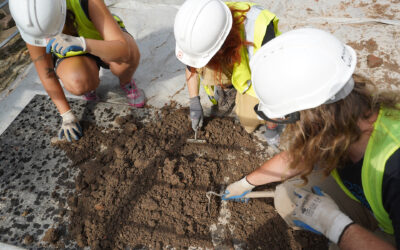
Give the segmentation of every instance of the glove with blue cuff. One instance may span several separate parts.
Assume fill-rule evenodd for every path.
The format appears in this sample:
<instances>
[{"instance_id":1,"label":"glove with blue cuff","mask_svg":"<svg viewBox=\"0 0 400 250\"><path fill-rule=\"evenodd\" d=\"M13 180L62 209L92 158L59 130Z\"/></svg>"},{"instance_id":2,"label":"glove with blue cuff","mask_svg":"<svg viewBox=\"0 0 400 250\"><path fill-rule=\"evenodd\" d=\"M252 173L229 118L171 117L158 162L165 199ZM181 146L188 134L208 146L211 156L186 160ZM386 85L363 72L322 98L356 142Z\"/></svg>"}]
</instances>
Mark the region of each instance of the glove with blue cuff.
<instances>
[{"instance_id":1,"label":"glove with blue cuff","mask_svg":"<svg viewBox=\"0 0 400 250\"><path fill-rule=\"evenodd\" d=\"M341 212L339 208L335 202L316 185L312 189L314 193L298 188L294 189L295 197L294 201L296 205L296 207L293 213L294 220L293 221L295 225L318 234L322 234L337 245L340 240L340 238L346 228L354 222L349 217Z\"/></svg>"},{"instance_id":2,"label":"glove with blue cuff","mask_svg":"<svg viewBox=\"0 0 400 250\"><path fill-rule=\"evenodd\" d=\"M244 198L245 195L252 191L252 190L255 186L251 184L247 181L246 177L244 177L244 178L229 185L225 191L223 197L222 195L222 200L232 200L248 202L248 198Z\"/></svg>"},{"instance_id":3,"label":"glove with blue cuff","mask_svg":"<svg viewBox=\"0 0 400 250\"><path fill-rule=\"evenodd\" d=\"M75 140L79 140L82 135L83 135L82 130L77 118L75 116L72 111L73 110L68 110L68 111L62 114L61 115L62 119L63 119L61 127L58 133L59 140L60 139L61 139L65 136L68 141L71 142L73 138Z\"/></svg>"},{"instance_id":4,"label":"glove with blue cuff","mask_svg":"<svg viewBox=\"0 0 400 250\"><path fill-rule=\"evenodd\" d=\"M75 51L83 52L86 51L86 43L84 38L82 37L77 37L64 34L61 33L54 37L50 39L46 47L46 53L54 52L59 54L63 56L66 56L68 52Z\"/></svg>"}]
</instances>

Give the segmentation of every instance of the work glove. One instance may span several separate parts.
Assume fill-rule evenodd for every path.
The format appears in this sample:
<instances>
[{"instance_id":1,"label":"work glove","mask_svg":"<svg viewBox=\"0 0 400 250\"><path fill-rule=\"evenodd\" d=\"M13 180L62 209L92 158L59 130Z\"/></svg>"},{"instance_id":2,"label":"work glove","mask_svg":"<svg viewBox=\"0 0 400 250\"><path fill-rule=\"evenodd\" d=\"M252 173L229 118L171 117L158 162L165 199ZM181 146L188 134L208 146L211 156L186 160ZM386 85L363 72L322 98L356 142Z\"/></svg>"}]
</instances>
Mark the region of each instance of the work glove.
<instances>
[{"instance_id":1,"label":"work glove","mask_svg":"<svg viewBox=\"0 0 400 250\"><path fill-rule=\"evenodd\" d=\"M64 135L68 141L71 142L71 137L75 140L79 140L82 135L82 130L79 123L77 119L73 113L72 110L68 110L68 111L62 114L61 116L63 120L62 123L61 128L58 133L59 140L60 139L62 139Z\"/></svg>"},{"instance_id":2,"label":"work glove","mask_svg":"<svg viewBox=\"0 0 400 250\"><path fill-rule=\"evenodd\" d=\"M203 126L203 110L200 101L200 97L198 96L188 99L190 100L190 118L192 122L192 129L195 131Z\"/></svg>"},{"instance_id":3,"label":"work glove","mask_svg":"<svg viewBox=\"0 0 400 250\"><path fill-rule=\"evenodd\" d=\"M251 184L247 181L246 177L244 177L244 178L229 185L225 191L223 197L222 195L222 200L233 200L246 202L250 199L243 198L246 194L252 191L252 190L255 186Z\"/></svg>"},{"instance_id":4,"label":"work glove","mask_svg":"<svg viewBox=\"0 0 400 250\"><path fill-rule=\"evenodd\" d=\"M54 37L50 39L46 47L46 53L50 53L52 51L59 54L63 56L66 56L68 52L73 51L79 51L83 52L86 51L86 43L84 38L82 37L76 37L64 34L61 33Z\"/></svg>"},{"instance_id":5,"label":"work glove","mask_svg":"<svg viewBox=\"0 0 400 250\"><path fill-rule=\"evenodd\" d=\"M312 189L314 193L298 188L296 188L294 192L295 196L294 200L296 207L293 213L294 220L293 221L295 225L318 234L322 234L337 245L343 232L353 221L346 215L340 211L336 203L326 194L321 191L319 187L315 186Z\"/></svg>"}]
</instances>

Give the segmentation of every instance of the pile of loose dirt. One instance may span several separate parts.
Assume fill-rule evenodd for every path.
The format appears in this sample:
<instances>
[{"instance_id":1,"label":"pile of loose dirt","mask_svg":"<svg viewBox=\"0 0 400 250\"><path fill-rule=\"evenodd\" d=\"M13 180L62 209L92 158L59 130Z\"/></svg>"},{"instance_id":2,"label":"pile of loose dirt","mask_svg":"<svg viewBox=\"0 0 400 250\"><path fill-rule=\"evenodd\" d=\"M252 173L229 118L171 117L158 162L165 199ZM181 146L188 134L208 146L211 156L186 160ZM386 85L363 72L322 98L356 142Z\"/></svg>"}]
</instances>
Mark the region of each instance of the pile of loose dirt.
<instances>
[{"instance_id":1,"label":"pile of loose dirt","mask_svg":"<svg viewBox=\"0 0 400 250\"><path fill-rule=\"evenodd\" d=\"M189 144L185 141L193 136L186 109L174 110L165 107L160 113L157 121L143 124L133 117L116 117L115 122L119 125L119 129L101 128L89 123L82 123L86 135L76 143L61 143L55 144L64 150L75 166L79 167L81 171L76 180L76 193L67 200L71 209L69 232L81 247L89 246L93 249L124 249L125 247L161 249L170 246L178 248L193 246L213 248L210 230L211 225L218 223L218 218L222 204L219 198L213 197L209 207L206 192L212 190L218 192L228 183L237 180L257 167L265 160L261 157L262 151L255 142L255 138L248 134L231 118L215 118L206 122L198 137L206 140L208 144ZM241 242L244 248L255 249L311 249L326 248L326 240L309 233L294 233L273 209L272 200L253 200L247 204L228 202L231 215L225 238L226 243Z\"/></svg>"}]
</instances>

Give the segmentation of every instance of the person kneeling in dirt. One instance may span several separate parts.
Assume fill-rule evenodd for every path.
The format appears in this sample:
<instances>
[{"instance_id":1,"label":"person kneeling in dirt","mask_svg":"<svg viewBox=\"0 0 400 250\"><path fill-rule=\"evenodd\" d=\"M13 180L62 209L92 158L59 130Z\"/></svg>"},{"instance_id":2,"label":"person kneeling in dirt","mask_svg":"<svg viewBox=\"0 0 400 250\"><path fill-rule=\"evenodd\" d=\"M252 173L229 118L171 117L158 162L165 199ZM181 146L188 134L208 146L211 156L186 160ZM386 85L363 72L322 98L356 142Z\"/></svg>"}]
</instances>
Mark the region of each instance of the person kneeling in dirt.
<instances>
[{"instance_id":1,"label":"person kneeling in dirt","mask_svg":"<svg viewBox=\"0 0 400 250\"><path fill-rule=\"evenodd\" d=\"M75 95L83 95L84 99L91 101L98 100L95 90L99 85L99 67L109 68L119 79L121 88L126 94L129 105L136 107L143 107L145 100L143 91L137 87L132 77L138 66L140 55L138 47L134 39L126 30L123 23L118 17L111 14L102 0L42 0L38 1L30 0L26 1L10 0L9 4L11 14L14 19L23 39L27 44L28 49L44 88L56 106L63 120L59 134L60 139L64 136L69 140L73 139L78 140L83 134L77 118L71 110L59 81L61 80L66 90Z\"/></svg>"},{"instance_id":2,"label":"person kneeling in dirt","mask_svg":"<svg viewBox=\"0 0 400 250\"><path fill-rule=\"evenodd\" d=\"M316 29L306 28L287 32L262 47L251 61L252 79L255 91L261 102L255 109L260 116L266 119L286 117L284 122L290 123L283 134L287 140L287 150L276 155L243 179L228 185L222 200L245 199L255 186L287 180L276 187L274 201L276 209L289 225L322 234L342 249L393 249L394 244L400 247L400 99L397 93L380 93L372 92L367 83L354 82L352 75L355 69L356 57L355 51L327 32Z\"/></svg>"},{"instance_id":3,"label":"person kneeling in dirt","mask_svg":"<svg viewBox=\"0 0 400 250\"><path fill-rule=\"evenodd\" d=\"M199 95L199 83L201 82L208 96L214 107L223 101L221 97L231 94L236 89L235 111L242 125L247 132L251 133L261 124L267 124L264 120L258 118L253 109L254 105L258 103L251 81L251 73L248 63L250 58L257 52L260 47L280 34L278 30L278 19L276 15L256 4L245 2L229 2L225 3L219 0L187 0L180 8L175 18L174 31L176 42L176 57L187 66L186 75L190 100L190 116L193 130L201 129L203 122L203 111ZM265 136L270 145L279 145L279 136L277 124L268 121ZM224 89L227 89L229 93L225 93Z\"/></svg>"}]
</instances>

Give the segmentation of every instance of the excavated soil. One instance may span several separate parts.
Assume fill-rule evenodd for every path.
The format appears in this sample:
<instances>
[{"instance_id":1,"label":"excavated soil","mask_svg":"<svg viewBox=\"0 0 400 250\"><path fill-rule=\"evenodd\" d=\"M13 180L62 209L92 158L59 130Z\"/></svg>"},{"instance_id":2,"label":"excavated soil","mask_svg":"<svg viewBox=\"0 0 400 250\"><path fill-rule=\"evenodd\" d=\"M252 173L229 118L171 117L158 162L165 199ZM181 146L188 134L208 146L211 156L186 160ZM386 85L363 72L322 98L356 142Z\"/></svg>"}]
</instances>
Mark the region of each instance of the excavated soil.
<instances>
[{"instance_id":1,"label":"excavated soil","mask_svg":"<svg viewBox=\"0 0 400 250\"><path fill-rule=\"evenodd\" d=\"M70 224L68 230L80 247L89 246L93 249L157 249L173 247L179 249L191 247L215 248L219 245L231 248L235 245L245 249L327 249L326 239L307 232L295 232L287 227L285 223L274 210L272 199L252 200L248 203L229 202L224 205L218 196L211 196L210 203L206 195L207 191L221 192L227 184L239 179L260 165L265 159L264 151L259 147L255 138L244 131L240 125L230 118L214 118L205 122L205 126L199 134L200 139L206 139L206 144L186 143L186 139L194 137L187 115L188 109L178 109L164 108L157 114L158 118L153 122L143 123L133 116L115 118L116 128L102 128L90 123L82 123L85 133L82 139L72 144L61 142L54 144L64 150L73 163L73 167L79 167L80 173L76 178L76 193L68 198ZM220 212L226 208L230 211L222 216L230 222L221 224ZM218 228L213 238L210 232L212 228Z\"/></svg>"}]
</instances>

